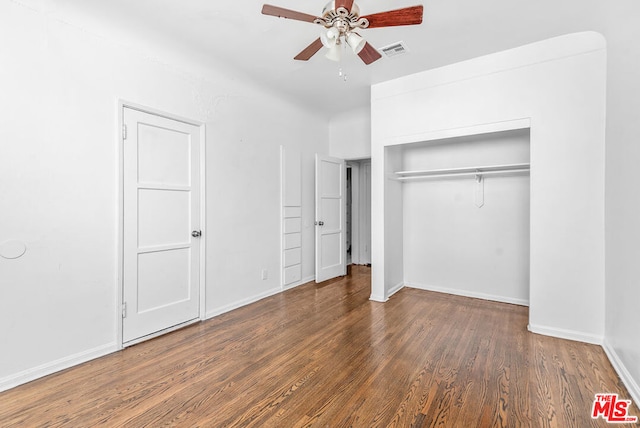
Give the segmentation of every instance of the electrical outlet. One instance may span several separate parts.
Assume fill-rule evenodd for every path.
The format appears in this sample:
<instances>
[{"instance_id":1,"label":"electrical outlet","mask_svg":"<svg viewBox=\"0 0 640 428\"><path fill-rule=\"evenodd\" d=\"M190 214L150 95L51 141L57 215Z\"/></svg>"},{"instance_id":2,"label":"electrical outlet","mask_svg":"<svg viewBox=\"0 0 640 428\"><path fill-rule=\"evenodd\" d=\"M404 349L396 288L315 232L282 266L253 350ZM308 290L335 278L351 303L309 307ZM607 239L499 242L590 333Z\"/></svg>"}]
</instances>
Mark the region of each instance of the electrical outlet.
<instances>
[{"instance_id":1,"label":"electrical outlet","mask_svg":"<svg viewBox=\"0 0 640 428\"><path fill-rule=\"evenodd\" d=\"M268 271L267 269L263 269L262 268L261 275L262 280L267 280L268 278Z\"/></svg>"}]
</instances>

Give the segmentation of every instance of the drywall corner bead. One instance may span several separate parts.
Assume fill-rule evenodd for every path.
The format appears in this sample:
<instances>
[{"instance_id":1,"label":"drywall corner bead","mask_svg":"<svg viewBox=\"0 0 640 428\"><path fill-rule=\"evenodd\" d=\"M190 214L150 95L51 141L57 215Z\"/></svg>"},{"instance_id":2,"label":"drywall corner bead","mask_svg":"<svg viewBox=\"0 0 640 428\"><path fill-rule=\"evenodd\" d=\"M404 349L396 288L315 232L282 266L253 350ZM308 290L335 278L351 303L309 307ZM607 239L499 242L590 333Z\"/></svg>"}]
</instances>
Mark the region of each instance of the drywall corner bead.
<instances>
[{"instance_id":1,"label":"drywall corner bead","mask_svg":"<svg viewBox=\"0 0 640 428\"><path fill-rule=\"evenodd\" d=\"M16 259L22 257L26 252L27 248L25 243L21 241L17 240L8 240L0 243L0 257L7 259Z\"/></svg>"}]
</instances>

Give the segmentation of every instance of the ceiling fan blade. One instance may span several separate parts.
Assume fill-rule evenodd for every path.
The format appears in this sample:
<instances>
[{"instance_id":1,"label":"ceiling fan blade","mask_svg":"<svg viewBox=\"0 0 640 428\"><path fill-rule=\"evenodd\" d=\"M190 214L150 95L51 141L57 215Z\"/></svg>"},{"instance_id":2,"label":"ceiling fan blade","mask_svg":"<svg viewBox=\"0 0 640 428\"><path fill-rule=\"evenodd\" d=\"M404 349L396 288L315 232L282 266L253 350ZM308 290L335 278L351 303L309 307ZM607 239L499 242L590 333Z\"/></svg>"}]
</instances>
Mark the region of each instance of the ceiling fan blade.
<instances>
[{"instance_id":1,"label":"ceiling fan blade","mask_svg":"<svg viewBox=\"0 0 640 428\"><path fill-rule=\"evenodd\" d=\"M354 2L354 0L336 0L335 3L335 7L336 11L339 7L343 7L346 9L347 9L350 13Z\"/></svg>"},{"instance_id":2,"label":"ceiling fan blade","mask_svg":"<svg viewBox=\"0 0 640 428\"><path fill-rule=\"evenodd\" d=\"M296 56L294 59L297 60L307 61L320 50L323 46L320 38L318 38Z\"/></svg>"},{"instance_id":3,"label":"ceiling fan blade","mask_svg":"<svg viewBox=\"0 0 640 428\"><path fill-rule=\"evenodd\" d=\"M376 61L382 57L382 55L370 44L367 41L364 47L358 55L366 65L368 65Z\"/></svg>"},{"instance_id":4,"label":"ceiling fan blade","mask_svg":"<svg viewBox=\"0 0 640 428\"><path fill-rule=\"evenodd\" d=\"M308 14L271 5L263 4L262 14L284 18L296 20L313 23L318 17Z\"/></svg>"},{"instance_id":5,"label":"ceiling fan blade","mask_svg":"<svg viewBox=\"0 0 640 428\"><path fill-rule=\"evenodd\" d=\"M366 18L369 22L369 28L375 28L395 26L414 25L421 24L423 19L423 6L419 5L400 9L363 16L362 18Z\"/></svg>"}]
</instances>

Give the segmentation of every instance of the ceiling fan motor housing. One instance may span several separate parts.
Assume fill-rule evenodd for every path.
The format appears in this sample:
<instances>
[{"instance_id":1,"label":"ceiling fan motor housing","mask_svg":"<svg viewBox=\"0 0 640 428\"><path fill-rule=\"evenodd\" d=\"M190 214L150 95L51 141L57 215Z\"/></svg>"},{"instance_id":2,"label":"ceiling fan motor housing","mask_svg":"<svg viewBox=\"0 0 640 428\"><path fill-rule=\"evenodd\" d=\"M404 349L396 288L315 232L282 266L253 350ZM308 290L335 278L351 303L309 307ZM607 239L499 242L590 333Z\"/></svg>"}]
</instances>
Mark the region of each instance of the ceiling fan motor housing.
<instances>
[{"instance_id":1,"label":"ceiling fan motor housing","mask_svg":"<svg viewBox=\"0 0 640 428\"><path fill-rule=\"evenodd\" d=\"M327 28L336 27L343 33L347 32L355 28L367 28L369 25L369 21L365 18L360 18L360 13L359 8L354 2L350 11L343 7L335 8L335 1L331 1L323 8L322 18L318 18L313 22Z\"/></svg>"},{"instance_id":2,"label":"ceiling fan motor housing","mask_svg":"<svg viewBox=\"0 0 640 428\"><path fill-rule=\"evenodd\" d=\"M330 2L326 4L322 11L323 17L324 17L331 12L337 11L336 10L335 1L330 1ZM355 3L353 3L351 9L351 14L356 14L354 15L359 16L360 13L359 8ZM337 9L344 10L349 15L349 11L345 8L341 7Z\"/></svg>"}]
</instances>

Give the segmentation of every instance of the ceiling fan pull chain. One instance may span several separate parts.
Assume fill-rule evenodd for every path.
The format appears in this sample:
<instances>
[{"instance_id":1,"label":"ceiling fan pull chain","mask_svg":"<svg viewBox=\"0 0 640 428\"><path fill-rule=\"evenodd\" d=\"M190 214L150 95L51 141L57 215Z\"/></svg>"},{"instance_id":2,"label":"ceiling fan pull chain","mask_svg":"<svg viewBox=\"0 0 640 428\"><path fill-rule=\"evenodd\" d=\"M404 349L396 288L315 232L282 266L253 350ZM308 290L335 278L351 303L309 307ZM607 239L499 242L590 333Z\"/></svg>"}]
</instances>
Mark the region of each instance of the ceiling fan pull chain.
<instances>
[{"instance_id":1,"label":"ceiling fan pull chain","mask_svg":"<svg viewBox=\"0 0 640 428\"><path fill-rule=\"evenodd\" d=\"M342 67L339 67L338 74L339 78L341 78L345 83L347 80L347 75L345 71L344 71Z\"/></svg>"}]
</instances>

